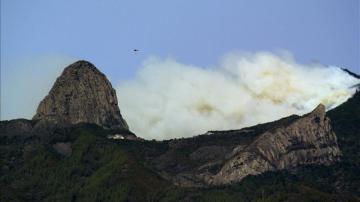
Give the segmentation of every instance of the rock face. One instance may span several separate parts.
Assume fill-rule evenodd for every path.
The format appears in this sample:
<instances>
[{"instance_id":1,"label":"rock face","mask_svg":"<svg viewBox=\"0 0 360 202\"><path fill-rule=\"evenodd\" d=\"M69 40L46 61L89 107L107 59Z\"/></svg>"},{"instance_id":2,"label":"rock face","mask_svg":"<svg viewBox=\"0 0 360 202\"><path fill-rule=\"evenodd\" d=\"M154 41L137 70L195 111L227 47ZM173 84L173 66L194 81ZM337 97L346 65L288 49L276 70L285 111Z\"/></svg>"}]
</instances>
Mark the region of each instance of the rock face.
<instances>
[{"instance_id":1,"label":"rock face","mask_svg":"<svg viewBox=\"0 0 360 202\"><path fill-rule=\"evenodd\" d=\"M205 135L192 139L174 140L169 142L169 149L163 154L156 158L151 160L154 166L162 176L170 180L175 184L182 186L197 186L220 185L228 184L241 181L245 177L249 175L257 175L269 171L273 171L285 169L292 169L298 166L311 164L316 165L329 165L339 160L341 153L337 143L337 138L330 125L330 121L325 112L325 107L320 105L310 113L303 116L292 116L270 123L260 125L236 131L213 132L209 135Z\"/></svg>"},{"instance_id":2,"label":"rock face","mask_svg":"<svg viewBox=\"0 0 360 202\"><path fill-rule=\"evenodd\" d=\"M71 156L72 150L71 145L73 145L69 142L60 142L56 143L52 146L56 152L57 151L60 154L66 156Z\"/></svg>"},{"instance_id":3,"label":"rock face","mask_svg":"<svg viewBox=\"0 0 360 202\"><path fill-rule=\"evenodd\" d=\"M295 121L289 125L265 132L261 135L251 144L247 147L239 150L235 150L233 157L229 159L218 173L210 178L207 182L211 184L225 184L239 181L247 175L254 175L269 171L294 168L299 165L310 164L323 164L328 165L338 160L341 154L337 142L336 135L331 129L329 120L325 115L325 106L319 105L314 111Z\"/></svg>"},{"instance_id":4,"label":"rock face","mask_svg":"<svg viewBox=\"0 0 360 202\"><path fill-rule=\"evenodd\" d=\"M94 65L86 61L78 61L65 68L60 77L58 77L55 83L47 96L42 100L37 109L37 113L33 118L33 120L51 121L61 125L66 124L89 123L96 124L105 128L114 129L128 129L128 125L122 117L119 109L115 90L114 90L104 74L99 71Z\"/></svg>"}]
</instances>

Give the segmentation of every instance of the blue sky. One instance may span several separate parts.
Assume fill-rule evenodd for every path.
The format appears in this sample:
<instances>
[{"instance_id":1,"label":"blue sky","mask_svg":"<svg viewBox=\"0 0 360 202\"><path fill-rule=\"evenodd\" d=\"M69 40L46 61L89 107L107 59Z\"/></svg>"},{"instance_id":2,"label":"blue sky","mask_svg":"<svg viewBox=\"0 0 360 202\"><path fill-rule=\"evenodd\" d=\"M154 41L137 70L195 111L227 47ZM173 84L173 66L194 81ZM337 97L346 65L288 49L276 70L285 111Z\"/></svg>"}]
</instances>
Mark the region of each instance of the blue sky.
<instances>
[{"instance_id":1,"label":"blue sky","mask_svg":"<svg viewBox=\"0 0 360 202\"><path fill-rule=\"evenodd\" d=\"M9 84L4 83L4 79L38 66L45 73L52 68L51 61L61 64L78 59L85 59L91 61L107 75L113 83L133 77L143 60L150 56L166 57L170 56L183 63L204 66L216 65L220 56L232 51L273 51L289 50L300 63L318 62L347 68L360 74L359 63L359 22L359 0L304 0L300 1L278 0L217 0L200 1L180 0L129 1L109 0L105 1L91 0L76 0L72 1L56 0L1 0L1 30L2 112L5 104L13 101L10 95L8 100L4 101ZM141 50L136 55L132 50L136 48Z\"/></svg>"}]
</instances>

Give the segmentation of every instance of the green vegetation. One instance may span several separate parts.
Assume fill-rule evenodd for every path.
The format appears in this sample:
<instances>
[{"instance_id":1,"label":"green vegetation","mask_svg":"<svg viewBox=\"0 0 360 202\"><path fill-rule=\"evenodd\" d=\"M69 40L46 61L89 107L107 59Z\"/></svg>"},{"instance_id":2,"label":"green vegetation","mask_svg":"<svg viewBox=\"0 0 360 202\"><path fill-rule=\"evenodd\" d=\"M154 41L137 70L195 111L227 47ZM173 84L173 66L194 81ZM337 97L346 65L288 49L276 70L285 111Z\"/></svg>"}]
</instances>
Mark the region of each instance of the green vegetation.
<instances>
[{"instance_id":1,"label":"green vegetation","mask_svg":"<svg viewBox=\"0 0 360 202\"><path fill-rule=\"evenodd\" d=\"M22 156L18 156L15 158L23 158L23 162L19 163L14 170L10 170L8 174L1 177L0 201L95 201L150 201L156 199L159 190L163 191L171 187L169 183L162 179L139 163L129 154L118 145L95 133L93 128L82 128L74 131L70 136L70 138L77 136L72 143L72 155L68 157L62 156L55 152L52 147L43 144L33 143L33 151L24 151ZM0 152L4 153L4 146Z\"/></svg>"},{"instance_id":2,"label":"green vegetation","mask_svg":"<svg viewBox=\"0 0 360 202\"><path fill-rule=\"evenodd\" d=\"M292 171L269 172L258 176L248 176L240 183L229 186L206 188L182 188L176 187L149 169L144 160L165 152L169 147L166 142L145 141L141 142L124 140L120 141L109 140L105 136L110 132L93 126L85 125L76 127L68 131L64 131L54 134L50 137L0 137L0 161L1 165L0 176L0 201L359 201L360 146L360 93L357 93L354 97L342 105L328 112L333 128L337 135L340 148L343 154L342 161L331 166L305 166ZM186 155L199 144L211 145L213 141L227 141L217 134L213 139L208 136L197 137L193 142L184 142L189 145L189 150L181 152ZM238 137L230 130L228 135L250 142L256 131L271 129L271 124L264 124L249 128L253 131L242 137ZM61 155L51 146L57 142L70 142L72 146L72 154L68 156ZM280 121L286 123L297 117L291 117ZM224 142L224 144L229 144L234 141Z\"/></svg>"}]
</instances>

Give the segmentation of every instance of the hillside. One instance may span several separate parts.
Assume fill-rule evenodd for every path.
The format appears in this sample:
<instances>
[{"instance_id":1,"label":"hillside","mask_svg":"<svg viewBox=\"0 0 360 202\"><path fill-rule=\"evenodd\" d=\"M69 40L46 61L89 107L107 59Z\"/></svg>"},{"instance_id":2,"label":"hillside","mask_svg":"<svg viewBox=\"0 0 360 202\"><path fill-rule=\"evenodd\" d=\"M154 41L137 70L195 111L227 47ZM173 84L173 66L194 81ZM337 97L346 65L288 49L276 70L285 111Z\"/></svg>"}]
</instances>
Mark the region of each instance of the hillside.
<instances>
[{"instance_id":1,"label":"hillside","mask_svg":"<svg viewBox=\"0 0 360 202\"><path fill-rule=\"evenodd\" d=\"M317 200L359 200L360 193L359 166L359 128L357 124L360 120L360 92L343 104L327 113L331 119L331 123L338 137L339 145L343 155L341 161L330 166L306 166L288 171L267 172L256 176L249 176L240 182L232 185L216 187L190 188L177 187L154 172L146 163L145 157L156 156L168 150L168 141L161 142L151 141L134 141L124 140L120 141L107 139L106 135L110 132L94 125L82 124L67 129L55 131L52 136L38 136L21 134L10 136L1 136L0 146L1 158L0 196L2 201L130 201L176 201L180 200L191 201L233 201L234 199L246 201L253 200L280 201L296 201L301 196L304 201ZM215 131L213 135L205 135L186 140L204 144L214 141L221 142L223 138ZM53 146L57 142L72 143L71 155L60 154ZM251 127L252 131L263 130L279 122L275 122ZM286 123L294 117L279 120ZM234 135L233 131L228 131L225 135Z\"/></svg>"}]
</instances>

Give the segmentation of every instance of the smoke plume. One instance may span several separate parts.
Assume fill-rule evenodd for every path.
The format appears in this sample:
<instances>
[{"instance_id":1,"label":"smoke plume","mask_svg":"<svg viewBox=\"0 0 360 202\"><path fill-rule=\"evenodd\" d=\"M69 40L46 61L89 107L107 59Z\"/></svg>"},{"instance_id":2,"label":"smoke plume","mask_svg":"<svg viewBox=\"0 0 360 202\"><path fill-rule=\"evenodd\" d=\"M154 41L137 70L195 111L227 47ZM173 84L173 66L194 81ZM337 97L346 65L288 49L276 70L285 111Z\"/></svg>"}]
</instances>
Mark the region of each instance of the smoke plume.
<instances>
[{"instance_id":1,"label":"smoke plume","mask_svg":"<svg viewBox=\"0 0 360 202\"><path fill-rule=\"evenodd\" d=\"M280 56L269 53L262 52L254 54L227 54L217 67L208 68L182 64L172 59L163 59L151 58L144 62L142 68L138 71L135 79L123 82L117 87L120 108L132 131L141 137L148 139L166 139L195 136L210 130L218 130L239 129L243 127L275 120L293 114L303 114L309 112L321 102L329 109L335 107L348 99L356 90L353 86L360 81L337 67L326 67L320 64L302 65L295 62L289 55Z\"/></svg>"}]
</instances>

